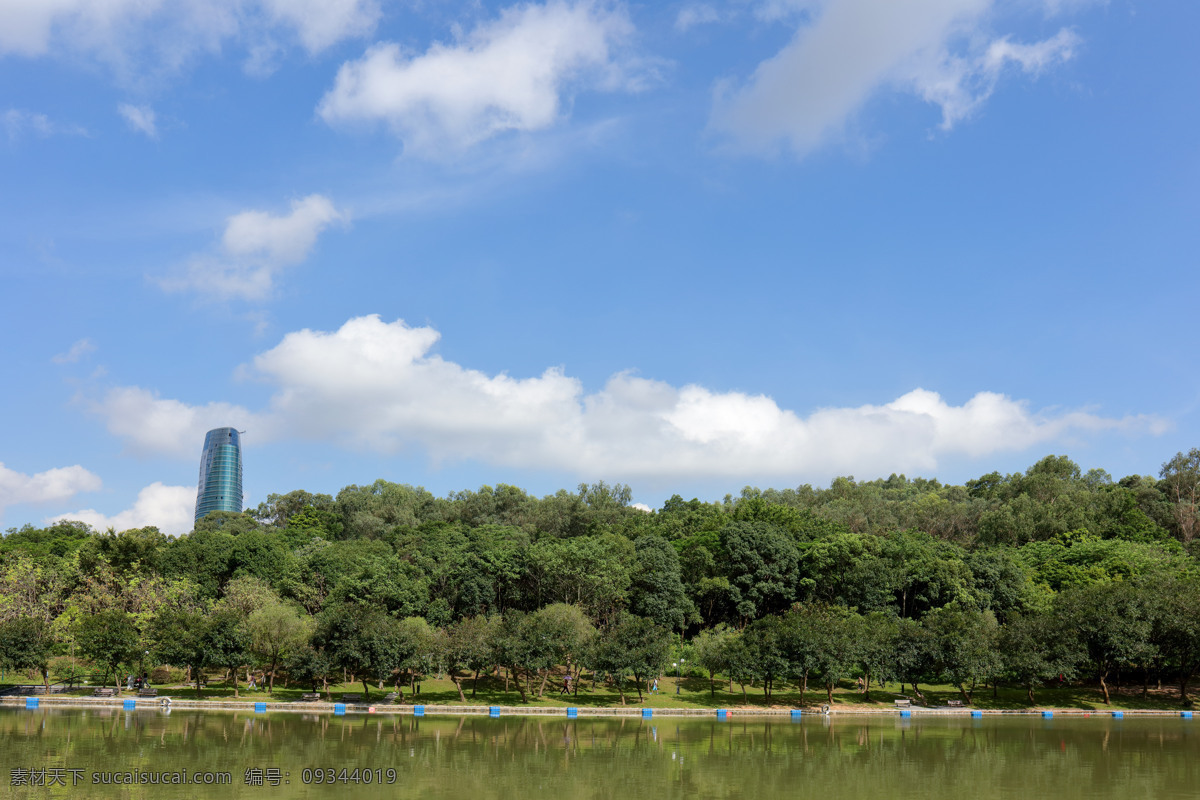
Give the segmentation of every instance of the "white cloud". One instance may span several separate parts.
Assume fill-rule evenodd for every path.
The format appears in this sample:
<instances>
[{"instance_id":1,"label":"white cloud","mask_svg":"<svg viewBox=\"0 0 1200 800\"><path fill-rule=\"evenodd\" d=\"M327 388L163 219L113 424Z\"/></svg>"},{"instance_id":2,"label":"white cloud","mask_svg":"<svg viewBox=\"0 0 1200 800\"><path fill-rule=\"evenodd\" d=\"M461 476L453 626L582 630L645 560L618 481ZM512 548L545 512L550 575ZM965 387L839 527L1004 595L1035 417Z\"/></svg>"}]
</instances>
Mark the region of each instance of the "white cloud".
<instances>
[{"instance_id":1,"label":"white cloud","mask_svg":"<svg viewBox=\"0 0 1200 800\"><path fill-rule=\"evenodd\" d=\"M123 103L118 106L118 111L132 130L142 133L152 139L158 139L158 134L155 111L148 105L136 106L131 104Z\"/></svg>"},{"instance_id":2,"label":"white cloud","mask_svg":"<svg viewBox=\"0 0 1200 800\"><path fill-rule=\"evenodd\" d=\"M258 413L230 406L196 408L177 401L159 399L140 389L115 389L103 410L114 433L129 437L137 449L193 455L206 428L232 424L249 427L259 442L288 436L330 442L353 449L392 453L414 446L423 447L435 461L476 460L503 466L561 470L581 475L604 474L626 479L710 478L815 480L839 474L878 474L933 470L946 457L978 458L1005 451L1017 452L1067 436L1117 431L1161 433L1162 423L1151 417L1106 418L1087 411L1033 412L1025 402L982 391L960 406L951 405L934 392L918 389L882 405L820 409L804 416L763 395L715 391L695 385L680 387L623 373L613 376L601 391L586 393L579 381L554 368L530 378L491 375L444 360L432 352L439 332L370 316L350 320L335 332L305 330L290 333L275 347L257 356L249 370L276 387L268 409Z\"/></svg>"},{"instance_id":3,"label":"white cloud","mask_svg":"<svg viewBox=\"0 0 1200 800\"><path fill-rule=\"evenodd\" d=\"M293 28L308 51L314 53L324 50L343 39L368 35L372 32L380 17L380 8L375 0L263 0L263 5L273 20L283 23Z\"/></svg>"},{"instance_id":4,"label":"white cloud","mask_svg":"<svg viewBox=\"0 0 1200 800\"><path fill-rule=\"evenodd\" d=\"M804 16L793 39L781 51L761 63L745 84L719 83L710 124L712 129L729 137L737 148L768 153L783 145L801 157L844 134L847 126L870 99L886 89L910 92L941 107L944 130L972 114L992 92L1005 66L1012 63L1029 75L1073 57L1079 38L1066 28L1047 40L1028 44L1013 43L1009 37L991 38L986 27L998 0L924 0L908 3L881 3L876 0L826 0L822 3L767 2L759 14L777 11L780 19L788 9L803 5L816 14Z\"/></svg>"},{"instance_id":5,"label":"white cloud","mask_svg":"<svg viewBox=\"0 0 1200 800\"><path fill-rule=\"evenodd\" d=\"M0 462L0 515L7 506L25 503L42 503L66 500L78 493L98 490L103 484L98 476L79 465L52 469L31 475L17 472L6 467Z\"/></svg>"},{"instance_id":6,"label":"white cloud","mask_svg":"<svg viewBox=\"0 0 1200 800\"><path fill-rule=\"evenodd\" d=\"M94 405L92 410L105 418L108 430L126 441L129 450L135 454L165 453L186 458L198 458L205 433L213 428L230 426L242 429L262 430L264 421L242 408L228 403L211 403L201 406L192 406L176 400L161 398L151 391L137 387L119 387L109 391L102 400Z\"/></svg>"},{"instance_id":7,"label":"white cloud","mask_svg":"<svg viewBox=\"0 0 1200 800\"><path fill-rule=\"evenodd\" d=\"M699 25L709 24L721 21L723 17L714 6L706 3L684 6L676 15L675 28L680 31L686 31Z\"/></svg>"},{"instance_id":8,"label":"white cloud","mask_svg":"<svg viewBox=\"0 0 1200 800\"><path fill-rule=\"evenodd\" d=\"M178 486L167 486L158 481L140 490L133 506L112 516L107 516L93 509L86 509L53 517L43 521L46 525L63 520L81 521L100 531L113 528L116 532L153 525L167 535L178 535L192 531L196 498L196 487Z\"/></svg>"},{"instance_id":9,"label":"white cloud","mask_svg":"<svg viewBox=\"0 0 1200 800\"><path fill-rule=\"evenodd\" d=\"M23 109L10 108L6 110L0 118L9 141L14 141L27 134L32 134L40 138L45 138L55 135L87 136L87 130L77 125L65 125L53 122L47 115Z\"/></svg>"},{"instance_id":10,"label":"white cloud","mask_svg":"<svg viewBox=\"0 0 1200 800\"><path fill-rule=\"evenodd\" d=\"M370 34L381 14L375 0L0 0L0 55L80 57L93 58L114 67L126 79L139 79L142 72L177 68L199 51L218 52L226 42L244 43L249 50L275 43L279 37L294 38L310 53L317 53L344 39Z\"/></svg>"},{"instance_id":11,"label":"white cloud","mask_svg":"<svg viewBox=\"0 0 1200 800\"><path fill-rule=\"evenodd\" d=\"M409 149L427 154L461 149L506 131L533 131L547 128L559 120L564 96L574 87L633 88L629 62L618 59L613 51L631 36L633 28L624 13L587 2L551 2L510 7L498 19L481 25L452 45L436 43L423 54L412 56L393 43L372 46L361 59L343 64L332 88L319 105L318 112L327 123L387 121Z\"/></svg>"},{"instance_id":12,"label":"white cloud","mask_svg":"<svg viewBox=\"0 0 1200 800\"><path fill-rule=\"evenodd\" d=\"M81 357L91 352L95 351L96 347L89 339L85 338L77 341L64 353L58 354L52 357L51 361L56 364L77 363Z\"/></svg>"},{"instance_id":13,"label":"white cloud","mask_svg":"<svg viewBox=\"0 0 1200 800\"><path fill-rule=\"evenodd\" d=\"M315 194L292 202L290 214L280 216L257 210L248 210L229 217L218 253L193 257L181 274L159 279L158 283L167 291L193 291L221 299L237 298L260 301L270 294L280 273L287 267L305 261L315 245L318 237L331 223L349 221L346 212L337 209L327 197Z\"/></svg>"}]
</instances>

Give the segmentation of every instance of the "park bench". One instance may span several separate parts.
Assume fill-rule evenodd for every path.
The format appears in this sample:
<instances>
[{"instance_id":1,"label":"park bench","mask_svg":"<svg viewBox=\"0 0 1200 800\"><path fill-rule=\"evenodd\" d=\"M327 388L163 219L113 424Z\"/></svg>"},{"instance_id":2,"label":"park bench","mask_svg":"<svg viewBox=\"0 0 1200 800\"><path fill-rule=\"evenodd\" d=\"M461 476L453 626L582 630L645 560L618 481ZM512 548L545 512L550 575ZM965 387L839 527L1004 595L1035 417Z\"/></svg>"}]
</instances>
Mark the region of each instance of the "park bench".
<instances>
[{"instance_id":1,"label":"park bench","mask_svg":"<svg viewBox=\"0 0 1200 800\"><path fill-rule=\"evenodd\" d=\"M362 694L358 693L342 693L341 698L342 702L361 702L363 698Z\"/></svg>"},{"instance_id":2,"label":"park bench","mask_svg":"<svg viewBox=\"0 0 1200 800\"><path fill-rule=\"evenodd\" d=\"M904 708L911 707L912 703L911 699L905 698L903 699L896 699L894 702L896 707L900 708Z\"/></svg>"},{"instance_id":3,"label":"park bench","mask_svg":"<svg viewBox=\"0 0 1200 800\"><path fill-rule=\"evenodd\" d=\"M156 688L149 687L144 687L138 690L139 697L156 697L158 693Z\"/></svg>"},{"instance_id":4,"label":"park bench","mask_svg":"<svg viewBox=\"0 0 1200 800\"><path fill-rule=\"evenodd\" d=\"M961 708L964 704L961 699L952 699L947 701L947 706L952 707Z\"/></svg>"},{"instance_id":5,"label":"park bench","mask_svg":"<svg viewBox=\"0 0 1200 800\"><path fill-rule=\"evenodd\" d=\"M119 694L119 690L112 687L99 687L93 690L93 697L114 697Z\"/></svg>"},{"instance_id":6,"label":"park bench","mask_svg":"<svg viewBox=\"0 0 1200 800\"><path fill-rule=\"evenodd\" d=\"M303 693L301 696L301 702L312 702L320 700L320 693L310 692L308 693Z\"/></svg>"}]
</instances>

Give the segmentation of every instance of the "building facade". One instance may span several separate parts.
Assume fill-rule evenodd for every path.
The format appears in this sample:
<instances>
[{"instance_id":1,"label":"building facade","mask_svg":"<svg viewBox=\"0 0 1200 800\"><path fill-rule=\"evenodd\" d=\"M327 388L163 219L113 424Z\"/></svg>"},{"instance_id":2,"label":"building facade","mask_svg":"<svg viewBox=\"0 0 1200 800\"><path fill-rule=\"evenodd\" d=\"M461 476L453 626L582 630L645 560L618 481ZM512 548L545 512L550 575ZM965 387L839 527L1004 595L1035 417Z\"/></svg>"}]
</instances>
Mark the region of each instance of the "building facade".
<instances>
[{"instance_id":1,"label":"building facade","mask_svg":"<svg viewBox=\"0 0 1200 800\"><path fill-rule=\"evenodd\" d=\"M206 435L201 460L194 520L198 521L212 511L241 512L243 499L242 486L242 464L239 431L229 427L210 430Z\"/></svg>"}]
</instances>

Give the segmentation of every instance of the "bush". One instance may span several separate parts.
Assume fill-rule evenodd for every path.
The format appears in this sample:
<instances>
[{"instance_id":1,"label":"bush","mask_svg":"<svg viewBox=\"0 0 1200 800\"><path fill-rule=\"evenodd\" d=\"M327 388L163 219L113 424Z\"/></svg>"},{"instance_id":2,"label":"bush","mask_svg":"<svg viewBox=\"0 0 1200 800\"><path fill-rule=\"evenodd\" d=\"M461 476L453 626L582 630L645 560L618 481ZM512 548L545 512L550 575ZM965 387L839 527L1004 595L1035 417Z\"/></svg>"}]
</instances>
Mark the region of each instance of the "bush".
<instances>
[{"instance_id":1,"label":"bush","mask_svg":"<svg viewBox=\"0 0 1200 800\"><path fill-rule=\"evenodd\" d=\"M150 679L151 683L156 685L167 684L178 684L183 682L186 674L186 670L166 665L160 665L151 670L150 675Z\"/></svg>"}]
</instances>

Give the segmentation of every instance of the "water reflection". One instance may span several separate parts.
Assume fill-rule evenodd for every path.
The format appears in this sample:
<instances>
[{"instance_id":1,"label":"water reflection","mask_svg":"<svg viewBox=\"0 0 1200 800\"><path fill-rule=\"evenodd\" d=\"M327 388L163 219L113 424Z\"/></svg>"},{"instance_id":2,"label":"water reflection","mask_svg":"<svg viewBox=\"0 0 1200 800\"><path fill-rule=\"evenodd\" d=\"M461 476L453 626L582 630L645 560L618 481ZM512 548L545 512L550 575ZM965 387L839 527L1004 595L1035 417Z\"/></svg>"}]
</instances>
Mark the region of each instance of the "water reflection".
<instances>
[{"instance_id":1,"label":"water reflection","mask_svg":"<svg viewBox=\"0 0 1200 800\"><path fill-rule=\"evenodd\" d=\"M446 717L292 714L257 715L241 712L74 710L0 710L5 772L0 778L6 796L193 797L331 797L352 791L355 797L537 798L618 797L630 800L711 797L764 799L805 794L828 800L914 793L927 798L1004 798L1049 795L1086 798L1194 797L1198 778L1196 729L1191 721L1168 718L1114 720L1096 719L843 718L684 720ZM25 786L12 784L12 770L41 767L99 772L227 772L230 785L171 787L139 785ZM335 785L304 783L305 770L334 769ZM246 784L255 770L278 770L279 786ZM381 786L374 776L394 769L395 784ZM371 784L363 783L364 770L373 770Z\"/></svg>"}]
</instances>

